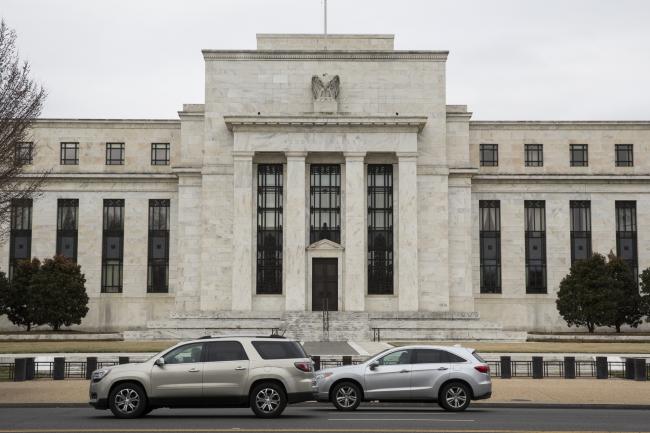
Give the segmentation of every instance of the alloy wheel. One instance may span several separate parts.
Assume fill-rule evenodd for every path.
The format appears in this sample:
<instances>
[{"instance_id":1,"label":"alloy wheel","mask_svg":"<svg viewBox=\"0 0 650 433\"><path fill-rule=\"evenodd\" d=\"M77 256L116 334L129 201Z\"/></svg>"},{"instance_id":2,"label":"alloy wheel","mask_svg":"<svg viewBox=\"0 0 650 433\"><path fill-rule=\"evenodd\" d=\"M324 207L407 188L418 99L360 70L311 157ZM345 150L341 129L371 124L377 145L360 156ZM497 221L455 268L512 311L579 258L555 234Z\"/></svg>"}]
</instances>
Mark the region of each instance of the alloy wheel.
<instances>
[{"instance_id":1,"label":"alloy wheel","mask_svg":"<svg viewBox=\"0 0 650 433\"><path fill-rule=\"evenodd\" d=\"M459 386L451 386L447 391L445 397L447 404L451 407L455 409L459 409L466 403L467 399L467 395L465 389Z\"/></svg>"},{"instance_id":2,"label":"alloy wheel","mask_svg":"<svg viewBox=\"0 0 650 433\"><path fill-rule=\"evenodd\" d=\"M259 409L263 412L268 414L273 413L277 409L280 404L281 400L280 394L276 390L272 388L263 388L257 393L256 398L256 404Z\"/></svg>"},{"instance_id":3,"label":"alloy wheel","mask_svg":"<svg viewBox=\"0 0 650 433\"><path fill-rule=\"evenodd\" d=\"M348 408L353 407L357 400L357 394L355 389L350 386L344 385L339 388L336 393L335 397L337 402L340 406L344 408Z\"/></svg>"},{"instance_id":4,"label":"alloy wheel","mask_svg":"<svg viewBox=\"0 0 650 433\"><path fill-rule=\"evenodd\" d=\"M128 414L135 412L138 408L140 404L140 397L137 391L133 389L129 388L124 388L119 391L115 394L114 401L116 407L121 413Z\"/></svg>"}]
</instances>

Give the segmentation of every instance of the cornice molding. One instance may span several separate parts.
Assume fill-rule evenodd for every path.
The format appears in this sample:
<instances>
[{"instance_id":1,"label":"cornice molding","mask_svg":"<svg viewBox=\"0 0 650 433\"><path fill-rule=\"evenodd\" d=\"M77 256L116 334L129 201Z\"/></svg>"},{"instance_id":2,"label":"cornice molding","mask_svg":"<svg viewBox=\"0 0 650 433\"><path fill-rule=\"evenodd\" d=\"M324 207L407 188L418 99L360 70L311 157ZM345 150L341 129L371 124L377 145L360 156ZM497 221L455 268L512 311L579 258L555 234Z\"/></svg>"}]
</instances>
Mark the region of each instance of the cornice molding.
<instances>
[{"instance_id":1,"label":"cornice molding","mask_svg":"<svg viewBox=\"0 0 650 433\"><path fill-rule=\"evenodd\" d=\"M469 121L470 130L519 130L552 129L569 130L573 129L584 130L604 130L631 129L650 130L650 121Z\"/></svg>"},{"instance_id":2,"label":"cornice molding","mask_svg":"<svg viewBox=\"0 0 650 433\"><path fill-rule=\"evenodd\" d=\"M299 116L289 115L287 116L224 116L224 120L229 130L233 131L240 127L273 127L378 127L404 127L416 129L419 133L424 127L427 120L427 116L335 116L309 115Z\"/></svg>"},{"instance_id":3,"label":"cornice molding","mask_svg":"<svg viewBox=\"0 0 650 433\"><path fill-rule=\"evenodd\" d=\"M168 119L85 119L41 118L34 121L31 128L45 128L49 127L54 128L86 128L90 127L109 128L127 128L150 129L180 129L181 124L180 120Z\"/></svg>"},{"instance_id":4,"label":"cornice molding","mask_svg":"<svg viewBox=\"0 0 650 433\"><path fill-rule=\"evenodd\" d=\"M304 61L317 60L360 61L431 61L442 62L446 61L449 53L448 51L340 51L336 50L330 51L274 50L201 50L206 61L216 60L237 61Z\"/></svg>"},{"instance_id":5,"label":"cornice molding","mask_svg":"<svg viewBox=\"0 0 650 433\"><path fill-rule=\"evenodd\" d=\"M624 175L604 174L589 174L577 175L555 174L477 174L472 177L472 183L510 183L514 182L521 183L564 183L568 182L573 183L647 183L650 181L650 174L628 174Z\"/></svg>"}]
</instances>

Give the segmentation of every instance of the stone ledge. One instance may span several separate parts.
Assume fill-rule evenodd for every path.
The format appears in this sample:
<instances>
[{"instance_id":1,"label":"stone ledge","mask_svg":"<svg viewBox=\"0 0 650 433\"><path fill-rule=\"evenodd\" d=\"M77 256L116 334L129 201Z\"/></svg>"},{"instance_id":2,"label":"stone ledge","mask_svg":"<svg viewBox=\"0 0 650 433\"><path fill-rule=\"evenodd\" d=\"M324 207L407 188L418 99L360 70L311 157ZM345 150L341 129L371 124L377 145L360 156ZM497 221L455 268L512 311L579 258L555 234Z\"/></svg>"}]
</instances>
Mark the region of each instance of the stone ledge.
<instances>
[{"instance_id":1,"label":"stone ledge","mask_svg":"<svg viewBox=\"0 0 650 433\"><path fill-rule=\"evenodd\" d=\"M81 341L122 341L123 337L122 333L40 333L29 333L21 334L0 334L0 341L68 341L72 340Z\"/></svg>"}]
</instances>

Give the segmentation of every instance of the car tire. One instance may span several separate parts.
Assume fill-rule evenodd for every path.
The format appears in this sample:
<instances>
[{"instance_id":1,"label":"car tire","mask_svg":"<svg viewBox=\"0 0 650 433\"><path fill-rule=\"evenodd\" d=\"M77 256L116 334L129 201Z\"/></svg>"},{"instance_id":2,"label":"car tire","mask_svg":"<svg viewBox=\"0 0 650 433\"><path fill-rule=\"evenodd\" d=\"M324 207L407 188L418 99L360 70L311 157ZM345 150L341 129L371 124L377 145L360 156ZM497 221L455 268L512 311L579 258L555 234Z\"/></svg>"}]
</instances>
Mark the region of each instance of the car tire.
<instances>
[{"instance_id":1,"label":"car tire","mask_svg":"<svg viewBox=\"0 0 650 433\"><path fill-rule=\"evenodd\" d=\"M471 390L464 382L451 382L445 385L444 385L440 392L439 399L439 404L445 411L459 412L464 411L470 405L471 399Z\"/></svg>"},{"instance_id":2,"label":"car tire","mask_svg":"<svg viewBox=\"0 0 650 433\"><path fill-rule=\"evenodd\" d=\"M146 414L148 407L148 400L145 391L139 384L131 382L127 382L116 385L109 394L109 407L114 416L118 418L127 418L125 419L137 418Z\"/></svg>"},{"instance_id":3,"label":"car tire","mask_svg":"<svg viewBox=\"0 0 650 433\"><path fill-rule=\"evenodd\" d=\"M250 406L255 415L262 418L274 418L280 416L286 407L287 403L287 398L284 389L279 384L272 382L264 382L255 386L250 393Z\"/></svg>"},{"instance_id":4,"label":"car tire","mask_svg":"<svg viewBox=\"0 0 650 433\"><path fill-rule=\"evenodd\" d=\"M361 391L359 387L352 382L340 382L332 389L331 396L331 401L337 410L344 411L352 411L357 409L361 401Z\"/></svg>"}]
</instances>

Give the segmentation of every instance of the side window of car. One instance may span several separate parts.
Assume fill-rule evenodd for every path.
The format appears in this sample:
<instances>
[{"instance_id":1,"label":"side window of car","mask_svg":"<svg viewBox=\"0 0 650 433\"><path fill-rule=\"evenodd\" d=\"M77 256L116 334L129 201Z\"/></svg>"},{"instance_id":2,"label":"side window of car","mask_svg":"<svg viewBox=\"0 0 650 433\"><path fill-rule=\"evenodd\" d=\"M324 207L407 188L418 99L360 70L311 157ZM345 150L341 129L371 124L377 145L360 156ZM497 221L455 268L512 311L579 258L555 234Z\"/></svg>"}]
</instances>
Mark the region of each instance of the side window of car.
<instances>
[{"instance_id":1,"label":"side window of car","mask_svg":"<svg viewBox=\"0 0 650 433\"><path fill-rule=\"evenodd\" d=\"M171 351L164 356L165 364L175 364L194 363L201 362L201 358L203 349L203 343L193 343L187 345L181 346Z\"/></svg>"},{"instance_id":2,"label":"side window of car","mask_svg":"<svg viewBox=\"0 0 650 433\"><path fill-rule=\"evenodd\" d=\"M410 350L397 350L397 351L389 353L378 360L379 365L395 365L410 364Z\"/></svg>"},{"instance_id":3,"label":"side window of car","mask_svg":"<svg viewBox=\"0 0 650 433\"><path fill-rule=\"evenodd\" d=\"M431 363L438 363L445 362L442 359L442 353L440 350L428 349L416 349L415 359L414 363L418 364Z\"/></svg>"},{"instance_id":4,"label":"side window of car","mask_svg":"<svg viewBox=\"0 0 650 433\"><path fill-rule=\"evenodd\" d=\"M241 343L234 341L219 341L217 342L211 342L207 343L207 355L206 362L232 361L243 360L249 360Z\"/></svg>"},{"instance_id":5,"label":"side window of car","mask_svg":"<svg viewBox=\"0 0 650 433\"><path fill-rule=\"evenodd\" d=\"M440 351L441 353L441 357L442 361L440 362L451 363L460 363L467 362L467 360L455 354L445 351Z\"/></svg>"}]
</instances>

